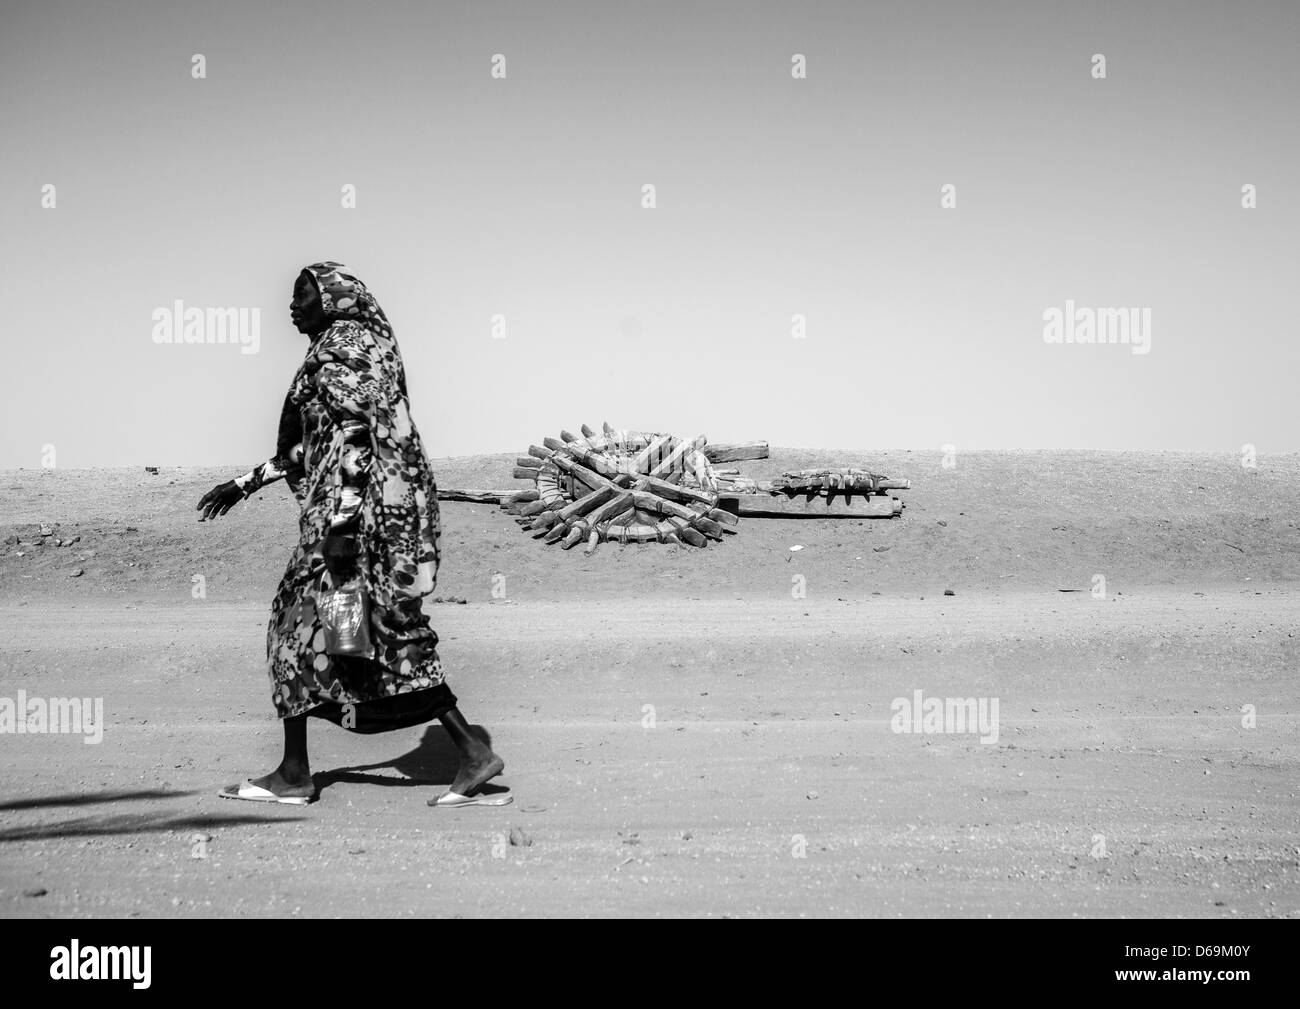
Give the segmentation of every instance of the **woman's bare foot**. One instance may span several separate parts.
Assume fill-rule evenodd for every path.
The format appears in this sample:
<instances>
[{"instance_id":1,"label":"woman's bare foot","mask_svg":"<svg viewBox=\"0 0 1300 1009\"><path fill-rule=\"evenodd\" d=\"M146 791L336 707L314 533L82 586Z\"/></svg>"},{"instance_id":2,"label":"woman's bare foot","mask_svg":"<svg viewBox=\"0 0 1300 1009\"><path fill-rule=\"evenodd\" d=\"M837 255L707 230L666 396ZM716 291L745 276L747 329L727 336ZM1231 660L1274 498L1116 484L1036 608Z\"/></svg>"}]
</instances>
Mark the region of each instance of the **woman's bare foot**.
<instances>
[{"instance_id":1,"label":"woman's bare foot","mask_svg":"<svg viewBox=\"0 0 1300 1009\"><path fill-rule=\"evenodd\" d=\"M482 734L471 727L457 707L452 707L438 717L459 752L459 768L449 792L468 797L482 787L485 783L503 772L505 764L491 749L488 741Z\"/></svg>"},{"instance_id":2,"label":"woman's bare foot","mask_svg":"<svg viewBox=\"0 0 1300 1009\"><path fill-rule=\"evenodd\" d=\"M282 766L266 776L250 779L254 785L265 789L280 797L302 797L309 798L315 795L316 791L311 775L308 771L294 772L290 777Z\"/></svg>"},{"instance_id":3,"label":"woman's bare foot","mask_svg":"<svg viewBox=\"0 0 1300 1009\"><path fill-rule=\"evenodd\" d=\"M504 761L488 748L480 745L473 752L462 757L458 772L450 787L450 791L462 795L470 796L487 782L504 772Z\"/></svg>"}]
</instances>

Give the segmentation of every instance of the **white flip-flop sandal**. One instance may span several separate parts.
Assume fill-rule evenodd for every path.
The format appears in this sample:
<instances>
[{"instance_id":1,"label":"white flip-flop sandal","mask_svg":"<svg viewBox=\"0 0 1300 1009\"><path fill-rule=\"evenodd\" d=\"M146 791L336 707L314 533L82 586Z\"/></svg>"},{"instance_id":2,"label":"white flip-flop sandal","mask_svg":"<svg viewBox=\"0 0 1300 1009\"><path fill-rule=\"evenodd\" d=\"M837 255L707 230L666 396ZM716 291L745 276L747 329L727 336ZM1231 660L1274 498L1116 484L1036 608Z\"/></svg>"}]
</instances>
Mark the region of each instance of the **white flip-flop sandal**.
<instances>
[{"instance_id":1,"label":"white flip-flop sandal","mask_svg":"<svg viewBox=\"0 0 1300 1009\"><path fill-rule=\"evenodd\" d=\"M513 803L513 795L508 791L483 794L468 796L449 790L436 798L428 801L428 805L436 807L451 808L470 806L505 806Z\"/></svg>"},{"instance_id":2,"label":"white flip-flop sandal","mask_svg":"<svg viewBox=\"0 0 1300 1009\"><path fill-rule=\"evenodd\" d=\"M233 786L221 789L218 793L219 797L249 801L299 805L306 805L315 800L316 796L281 796L265 788L253 784L252 779L247 779L237 787Z\"/></svg>"}]
</instances>

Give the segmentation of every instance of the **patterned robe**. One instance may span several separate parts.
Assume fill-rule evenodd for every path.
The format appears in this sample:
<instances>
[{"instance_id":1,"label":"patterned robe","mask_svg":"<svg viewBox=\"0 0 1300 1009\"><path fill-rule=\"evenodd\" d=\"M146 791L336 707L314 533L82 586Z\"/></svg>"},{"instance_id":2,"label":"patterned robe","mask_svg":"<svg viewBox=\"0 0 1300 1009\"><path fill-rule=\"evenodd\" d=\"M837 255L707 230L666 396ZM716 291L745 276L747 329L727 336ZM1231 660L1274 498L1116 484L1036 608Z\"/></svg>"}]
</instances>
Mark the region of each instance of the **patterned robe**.
<instances>
[{"instance_id":1,"label":"patterned robe","mask_svg":"<svg viewBox=\"0 0 1300 1009\"><path fill-rule=\"evenodd\" d=\"M386 318L364 286L338 263L320 263L306 268L316 281L331 325L314 340L286 396L277 456L238 481L246 495L279 476L287 476L301 508L299 539L273 603L267 643L272 700L280 718L311 712L363 733L427 721L454 705L437 652L437 637L421 608L421 598L433 592L440 555L440 525L434 477L418 433L410 417L402 361ZM376 651L372 659L327 656L316 601L319 591L331 584L320 548L324 537L341 522L357 533L361 547L360 569L371 600L370 630ZM301 463L289 461L285 446L301 436Z\"/></svg>"}]
</instances>

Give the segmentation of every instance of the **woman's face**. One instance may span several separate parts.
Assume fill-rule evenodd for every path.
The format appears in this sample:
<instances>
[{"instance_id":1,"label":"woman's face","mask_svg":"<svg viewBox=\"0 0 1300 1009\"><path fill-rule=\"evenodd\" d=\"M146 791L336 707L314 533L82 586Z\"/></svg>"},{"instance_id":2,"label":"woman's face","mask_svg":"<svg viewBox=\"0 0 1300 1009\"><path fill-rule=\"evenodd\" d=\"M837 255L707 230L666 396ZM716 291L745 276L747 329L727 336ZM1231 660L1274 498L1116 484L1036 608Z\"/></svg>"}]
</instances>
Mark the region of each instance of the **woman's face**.
<instances>
[{"instance_id":1,"label":"woman's face","mask_svg":"<svg viewBox=\"0 0 1300 1009\"><path fill-rule=\"evenodd\" d=\"M295 284L290 309L291 320L298 331L312 337L329 326L329 321L324 311L318 289L310 276L305 272L300 274Z\"/></svg>"}]
</instances>

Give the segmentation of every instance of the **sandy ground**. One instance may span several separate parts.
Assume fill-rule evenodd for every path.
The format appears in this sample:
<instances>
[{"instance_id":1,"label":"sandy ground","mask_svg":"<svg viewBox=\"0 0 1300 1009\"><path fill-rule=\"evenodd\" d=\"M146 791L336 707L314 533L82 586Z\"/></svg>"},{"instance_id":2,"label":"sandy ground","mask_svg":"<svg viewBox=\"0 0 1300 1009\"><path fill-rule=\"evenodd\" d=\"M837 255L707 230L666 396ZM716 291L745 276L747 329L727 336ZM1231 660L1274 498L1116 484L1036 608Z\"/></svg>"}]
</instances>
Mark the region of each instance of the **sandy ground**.
<instances>
[{"instance_id":1,"label":"sandy ground","mask_svg":"<svg viewBox=\"0 0 1300 1009\"><path fill-rule=\"evenodd\" d=\"M263 669L266 610L296 531L287 490L272 487L216 524L195 524L192 504L210 485L243 470L0 472L0 696L102 696L108 727L96 746L74 735L0 735L0 915L805 915L1300 916L1300 805L1297 801L1300 535L1294 504L1300 458L1262 458L1254 471L1230 457L1077 453L967 454L946 471L937 453L783 453L743 469L757 477L795 466L864 464L914 481L903 518L889 521L751 520L709 549L604 546L591 559L539 544L493 507L444 503L445 557L438 593L469 602L430 605L451 682L469 718L489 728L517 801L504 809L429 810L424 802L449 780L455 758L439 727L365 737L313 722L313 759L322 801L302 809L220 801L216 787L270 769L279 754ZM997 742L969 733L902 734L891 730L891 703L914 693L998 700ZM509 456L437 461L442 486L509 487ZM40 522L77 544L37 546ZM1105 599L1091 594L1096 573L1106 577Z\"/></svg>"}]
</instances>

